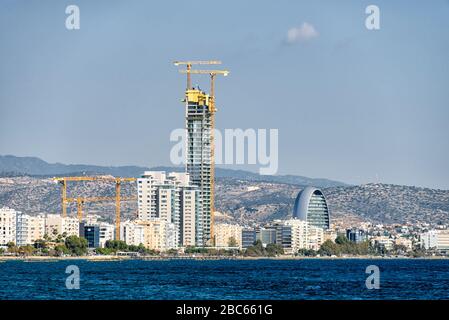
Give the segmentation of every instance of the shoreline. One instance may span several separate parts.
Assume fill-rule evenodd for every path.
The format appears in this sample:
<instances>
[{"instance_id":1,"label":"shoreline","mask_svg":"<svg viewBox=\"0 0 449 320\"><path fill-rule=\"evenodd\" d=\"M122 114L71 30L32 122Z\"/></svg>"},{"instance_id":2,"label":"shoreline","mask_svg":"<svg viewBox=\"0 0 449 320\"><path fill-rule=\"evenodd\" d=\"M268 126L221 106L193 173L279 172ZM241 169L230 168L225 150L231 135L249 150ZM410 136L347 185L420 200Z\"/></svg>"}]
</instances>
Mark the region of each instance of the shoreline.
<instances>
[{"instance_id":1,"label":"shoreline","mask_svg":"<svg viewBox=\"0 0 449 320\"><path fill-rule=\"evenodd\" d=\"M215 260L242 260L246 261L251 260L444 260L449 259L449 257L442 256L428 257L410 257L394 256L390 257L374 256L356 256L334 257L300 257L290 256L268 257L252 257L232 256L228 257L224 256L211 257L193 256L180 256L176 257L150 256L137 257L133 256L124 256L106 255L104 256L74 256L62 257L40 256L0 256L0 262L14 261L35 262L51 262L77 260L82 260L94 262L132 261L134 260L153 261L186 260L210 261Z\"/></svg>"}]
</instances>

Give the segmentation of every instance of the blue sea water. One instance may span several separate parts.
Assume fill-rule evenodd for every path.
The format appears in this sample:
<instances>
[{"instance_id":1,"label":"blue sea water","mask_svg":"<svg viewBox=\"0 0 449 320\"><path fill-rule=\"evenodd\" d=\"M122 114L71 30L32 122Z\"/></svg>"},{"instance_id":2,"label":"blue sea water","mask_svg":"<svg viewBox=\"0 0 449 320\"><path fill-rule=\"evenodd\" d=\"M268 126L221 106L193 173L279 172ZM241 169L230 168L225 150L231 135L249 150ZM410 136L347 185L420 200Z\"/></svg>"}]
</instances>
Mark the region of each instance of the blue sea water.
<instances>
[{"instance_id":1,"label":"blue sea water","mask_svg":"<svg viewBox=\"0 0 449 320\"><path fill-rule=\"evenodd\" d=\"M187 260L149 261L134 260L107 262L94 262L82 260L71 261L39 262L7 261L0 264L0 299L180 299L184 300L193 299L449 299L449 260L412 260L388 259L372 260L350 259L305 259L303 260L211 260L207 261ZM368 265L377 265L380 269L380 289L367 290L364 282L368 276L365 272ZM65 283L68 276L65 272L68 265L77 265L80 271L80 290L67 290Z\"/></svg>"}]
</instances>

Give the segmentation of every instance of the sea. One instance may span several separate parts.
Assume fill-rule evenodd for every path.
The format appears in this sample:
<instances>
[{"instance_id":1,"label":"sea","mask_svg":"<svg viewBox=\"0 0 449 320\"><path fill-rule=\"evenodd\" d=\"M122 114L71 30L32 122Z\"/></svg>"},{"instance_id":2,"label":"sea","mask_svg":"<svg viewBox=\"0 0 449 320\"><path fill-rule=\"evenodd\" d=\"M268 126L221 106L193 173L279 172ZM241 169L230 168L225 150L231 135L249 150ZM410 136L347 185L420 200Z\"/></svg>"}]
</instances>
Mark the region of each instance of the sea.
<instances>
[{"instance_id":1,"label":"sea","mask_svg":"<svg viewBox=\"0 0 449 320\"><path fill-rule=\"evenodd\" d=\"M0 263L0 300L38 300L42 299L59 300L87 299L94 300L127 299L152 300L195 300L199 299L216 300L239 299L310 300L314 299L339 300L430 299L449 299L449 259L302 259L290 260L261 259L255 260L153 260L94 261L82 260L62 260L46 262L6 261ZM372 274L373 270L378 270L378 288L373 287Z\"/></svg>"}]
</instances>

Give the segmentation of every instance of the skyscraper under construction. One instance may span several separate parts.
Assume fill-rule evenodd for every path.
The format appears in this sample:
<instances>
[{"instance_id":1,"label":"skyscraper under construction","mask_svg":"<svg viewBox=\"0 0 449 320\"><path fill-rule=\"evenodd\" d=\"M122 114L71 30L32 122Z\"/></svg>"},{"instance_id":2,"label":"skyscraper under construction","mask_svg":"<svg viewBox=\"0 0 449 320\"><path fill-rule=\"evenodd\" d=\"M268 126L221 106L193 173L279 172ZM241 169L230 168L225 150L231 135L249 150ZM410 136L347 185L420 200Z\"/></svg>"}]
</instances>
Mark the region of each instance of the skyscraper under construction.
<instances>
[{"instance_id":1,"label":"skyscraper under construction","mask_svg":"<svg viewBox=\"0 0 449 320\"><path fill-rule=\"evenodd\" d=\"M214 176L213 172L214 168L213 153L213 111L210 105L211 100L209 95L198 89L186 89L186 104L187 157L186 162L186 169L190 176L192 184L199 186L201 199L202 211L202 219L203 234L202 245L211 245L213 222L213 194Z\"/></svg>"},{"instance_id":2,"label":"skyscraper under construction","mask_svg":"<svg viewBox=\"0 0 449 320\"><path fill-rule=\"evenodd\" d=\"M215 114L216 110L215 105L215 79L216 75L220 75L227 76L230 72L226 70L191 70L192 64L199 65L221 64L220 61L212 60L207 61L177 61L174 65L186 65L186 69L179 72L187 74L187 84L185 96L186 110L186 132L187 139L186 162L186 170L190 175L191 183L199 187L201 200L202 241L197 242L203 246L210 245L214 245L214 189L215 171L214 144ZM191 83L191 74L201 74L210 76L210 96L199 89L192 88Z\"/></svg>"}]
</instances>

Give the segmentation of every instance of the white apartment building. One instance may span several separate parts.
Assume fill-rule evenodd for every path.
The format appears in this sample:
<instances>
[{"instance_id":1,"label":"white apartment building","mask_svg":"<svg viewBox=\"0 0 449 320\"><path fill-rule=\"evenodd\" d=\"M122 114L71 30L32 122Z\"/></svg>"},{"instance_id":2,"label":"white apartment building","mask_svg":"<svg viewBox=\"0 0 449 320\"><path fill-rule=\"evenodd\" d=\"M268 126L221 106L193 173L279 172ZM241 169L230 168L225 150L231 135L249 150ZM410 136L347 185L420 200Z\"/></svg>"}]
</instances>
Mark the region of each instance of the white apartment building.
<instances>
[{"instance_id":1,"label":"white apartment building","mask_svg":"<svg viewBox=\"0 0 449 320\"><path fill-rule=\"evenodd\" d=\"M16 210L5 207L0 208L0 246L4 246L11 242L16 243L16 218L18 213Z\"/></svg>"},{"instance_id":2,"label":"white apartment building","mask_svg":"<svg viewBox=\"0 0 449 320\"><path fill-rule=\"evenodd\" d=\"M45 232L49 237L53 237L59 234L66 234L67 237L72 235L79 236L79 219L72 217L63 217L58 214L47 214L45 217Z\"/></svg>"},{"instance_id":3,"label":"white apartment building","mask_svg":"<svg viewBox=\"0 0 449 320\"><path fill-rule=\"evenodd\" d=\"M178 173L174 172L166 174L164 171L146 171L141 178L137 179L138 193L138 219L142 221L150 221L154 219L159 219L175 225L175 232L177 233L178 245L182 246L199 245L202 241L201 204L198 187L189 184L190 178L189 173Z\"/></svg>"},{"instance_id":4,"label":"white apartment building","mask_svg":"<svg viewBox=\"0 0 449 320\"><path fill-rule=\"evenodd\" d=\"M449 250L449 230L431 230L427 232L420 235L420 238L421 246L426 249L430 249L445 250Z\"/></svg>"},{"instance_id":5,"label":"white apartment building","mask_svg":"<svg viewBox=\"0 0 449 320\"><path fill-rule=\"evenodd\" d=\"M99 226L100 240L99 238L100 247L102 247L104 248L107 241L114 240L115 234L114 235L115 227L115 226L111 224L105 222L101 222L97 224Z\"/></svg>"},{"instance_id":6,"label":"white apartment building","mask_svg":"<svg viewBox=\"0 0 449 320\"><path fill-rule=\"evenodd\" d=\"M377 236L370 239L372 245L375 246L377 245L382 246L387 250L392 250L394 245L394 239L387 236Z\"/></svg>"},{"instance_id":7,"label":"white apartment building","mask_svg":"<svg viewBox=\"0 0 449 320\"><path fill-rule=\"evenodd\" d=\"M143 243L146 248L155 250L160 251L165 251L170 249L174 249L178 248L177 231L175 225L166 221L162 219L151 219L153 220L141 221L136 221L136 225L137 224L143 227L143 237L144 241Z\"/></svg>"},{"instance_id":8,"label":"white apartment building","mask_svg":"<svg viewBox=\"0 0 449 320\"><path fill-rule=\"evenodd\" d=\"M309 225L308 228L308 237L307 241L308 243L307 248L310 249L315 250L315 251L319 250L322 244L325 240L324 230L321 228L315 226Z\"/></svg>"},{"instance_id":9,"label":"white apartment building","mask_svg":"<svg viewBox=\"0 0 449 320\"><path fill-rule=\"evenodd\" d=\"M126 242L125 243L129 245L133 245L137 246L141 244L144 244L145 241L144 236L144 227L132 221L126 221L121 223L121 232L120 239L121 239Z\"/></svg>"},{"instance_id":10,"label":"white apartment building","mask_svg":"<svg viewBox=\"0 0 449 320\"><path fill-rule=\"evenodd\" d=\"M282 245L286 254L292 254L296 253L300 249L307 249L309 245L308 238L308 231L309 227L307 221L296 219L284 220L283 224L281 236L282 241Z\"/></svg>"},{"instance_id":11,"label":"white apartment building","mask_svg":"<svg viewBox=\"0 0 449 320\"><path fill-rule=\"evenodd\" d=\"M229 247L229 243L231 238L235 239L238 247L242 249L242 227L238 225L234 224L214 224L214 233L215 247L220 248Z\"/></svg>"},{"instance_id":12,"label":"white apartment building","mask_svg":"<svg viewBox=\"0 0 449 320\"><path fill-rule=\"evenodd\" d=\"M38 239L43 239L45 234L45 219L44 215L32 216L22 213L18 213L16 220L16 243L18 246L31 245Z\"/></svg>"}]
</instances>

